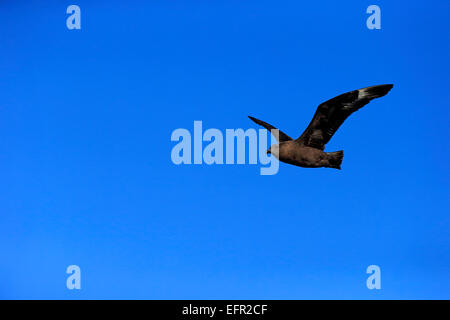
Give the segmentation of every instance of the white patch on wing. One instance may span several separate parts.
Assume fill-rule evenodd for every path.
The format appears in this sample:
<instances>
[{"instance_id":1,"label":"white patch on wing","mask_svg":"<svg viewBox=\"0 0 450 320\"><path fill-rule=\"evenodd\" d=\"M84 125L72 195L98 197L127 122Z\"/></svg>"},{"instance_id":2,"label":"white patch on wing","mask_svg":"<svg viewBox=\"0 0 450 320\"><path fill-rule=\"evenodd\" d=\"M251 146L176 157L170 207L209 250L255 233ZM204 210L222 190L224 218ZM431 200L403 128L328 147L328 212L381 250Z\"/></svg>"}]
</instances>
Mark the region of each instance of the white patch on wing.
<instances>
[{"instance_id":1,"label":"white patch on wing","mask_svg":"<svg viewBox=\"0 0 450 320\"><path fill-rule=\"evenodd\" d=\"M361 89L359 90L358 91L358 99L361 99L365 97L369 96L369 94L367 90L365 89Z\"/></svg>"}]
</instances>

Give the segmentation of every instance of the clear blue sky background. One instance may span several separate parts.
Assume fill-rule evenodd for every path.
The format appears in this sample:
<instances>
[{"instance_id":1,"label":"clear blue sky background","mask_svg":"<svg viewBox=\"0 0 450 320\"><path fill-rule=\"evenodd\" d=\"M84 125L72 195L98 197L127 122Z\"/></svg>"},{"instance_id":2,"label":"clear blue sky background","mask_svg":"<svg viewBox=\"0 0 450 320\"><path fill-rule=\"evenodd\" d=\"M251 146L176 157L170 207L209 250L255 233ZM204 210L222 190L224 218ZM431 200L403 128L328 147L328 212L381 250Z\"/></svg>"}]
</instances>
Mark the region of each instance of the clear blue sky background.
<instances>
[{"instance_id":1,"label":"clear blue sky background","mask_svg":"<svg viewBox=\"0 0 450 320\"><path fill-rule=\"evenodd\" d=\"M449 34L450 6L448 1L228 1L159 1L145 2L107 1L17 1L0 2L0 298L63 299L331 299L450 298L449 135ZM345 150L343 170L299 168L281 163L278 175L261 177L258 165L174 165L170 159L172 130L193 127L193 120L202 120L204 128L258 128L247 118L249 114L270 122L296 138L305 128L319 103L346 91L382 83L396 84L387 96L374 101L347 120L327 146L327 151ZM82 267L82 290L66 290L66 267L74 263ZM382 290L366 289L366 268L373 263L382 267ZM66 7L72 3L81 6L82 30L66 29ZM381 6L382 30L368 30L366 9L371 3Z\"/></svg>"}]
</instances>

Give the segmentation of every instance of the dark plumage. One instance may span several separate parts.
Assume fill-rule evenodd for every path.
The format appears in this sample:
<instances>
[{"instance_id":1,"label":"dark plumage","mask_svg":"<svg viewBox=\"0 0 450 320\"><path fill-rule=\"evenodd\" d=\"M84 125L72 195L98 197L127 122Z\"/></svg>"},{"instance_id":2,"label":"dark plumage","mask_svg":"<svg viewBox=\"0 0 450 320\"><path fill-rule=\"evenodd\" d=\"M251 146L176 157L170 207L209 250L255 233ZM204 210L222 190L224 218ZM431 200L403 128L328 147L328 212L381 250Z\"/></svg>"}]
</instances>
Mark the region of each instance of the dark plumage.
<instances>
[{"instance_id":1,"label":"dark plumage","mask_svg":"<svg viewBox=\"0 0 450 320\"><path fill-rule=\"evenodd\" d=\"M265 122L249 116L251 120L269 130L278 130L278 144L271 146L267 151L275 156L281 161L302 167L316 168L319 167L326 167L340 169L341 164L343 157L343 151L331 152L323 152L325 146L347 117L367 104L373 99L381 97L387 94L392 88L393 84L384 84L365 88L348 92L331 99L319 105L313 118L308 126L301 136L295 140L290 137L280 130Z\"/></svg>"}]
</instances>

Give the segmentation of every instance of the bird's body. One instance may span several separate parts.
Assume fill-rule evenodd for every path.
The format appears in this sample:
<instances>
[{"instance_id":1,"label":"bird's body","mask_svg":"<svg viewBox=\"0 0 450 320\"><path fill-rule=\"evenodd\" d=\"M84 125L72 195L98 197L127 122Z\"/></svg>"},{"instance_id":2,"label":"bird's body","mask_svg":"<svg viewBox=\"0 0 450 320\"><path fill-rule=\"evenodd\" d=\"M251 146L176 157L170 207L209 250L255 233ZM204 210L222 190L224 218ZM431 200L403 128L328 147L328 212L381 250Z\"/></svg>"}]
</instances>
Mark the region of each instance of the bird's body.
<instances>
[{"instance_id":1,"label":"bird's body","mask_svg":"<svg viewBox=\"0 0 450 320\"><path fill-rule=\"evenodd\" d=\"M279 143L271 146L267 152L272 154L283 162L301 167L312 168L324 167L340 169L341 164L343 157L343 151L329 152L324 152L325 145L349 115L358 110L375 98L381 97L387 94L394 85L388 84L369 87L344 93L319 105L311 122L301 136L295 140L290 137L280 130L265 122L249 116L251 120L271 131L276 136Z\"/></svg>"},{"instance_id":2,"label":"bird's body","mask_svg":"<svg viewBox=\"0 0 450 320\"><path fill-rule=\"evenodd\" d=\"M294 165L307 168L327 167L332 168L338 168L343 156L343 151L333 152L324 152L321 150L303 145L294 140L282 142L276 146L278 146L278 152L271 151L272 154L277 157L280 161ZM270 149L274 149L273 145Z\"/></svg>"}]
</instances>

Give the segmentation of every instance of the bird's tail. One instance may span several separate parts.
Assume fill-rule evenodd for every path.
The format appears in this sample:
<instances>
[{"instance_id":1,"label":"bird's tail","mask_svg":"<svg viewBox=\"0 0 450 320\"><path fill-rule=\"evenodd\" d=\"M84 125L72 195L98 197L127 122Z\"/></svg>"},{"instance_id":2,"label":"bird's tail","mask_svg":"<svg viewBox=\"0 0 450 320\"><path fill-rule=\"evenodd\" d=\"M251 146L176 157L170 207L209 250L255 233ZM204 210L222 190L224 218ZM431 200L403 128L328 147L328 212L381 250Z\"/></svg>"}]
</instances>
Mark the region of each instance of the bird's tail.
<instances>
[{"instance_id":1,"label":"bird's tail","mask_svg":"<svg viewBox=\"0 0 450 320\"><path fill-rule=\"evenodd\" d=\"M344 154L343 150L334 152L329 152L327 153L328 157L328 167L332 168L341 169L341 165L343 158Z\"/></svg>"}]
</instances>

